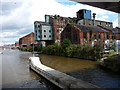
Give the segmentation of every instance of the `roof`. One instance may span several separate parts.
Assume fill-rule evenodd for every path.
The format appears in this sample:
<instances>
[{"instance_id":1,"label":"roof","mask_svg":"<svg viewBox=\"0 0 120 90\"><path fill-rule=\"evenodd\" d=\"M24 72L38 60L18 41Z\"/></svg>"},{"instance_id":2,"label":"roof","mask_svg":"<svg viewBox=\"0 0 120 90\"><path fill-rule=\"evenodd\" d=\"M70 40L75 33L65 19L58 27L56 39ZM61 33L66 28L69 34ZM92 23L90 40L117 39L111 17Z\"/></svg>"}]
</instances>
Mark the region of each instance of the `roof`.
<instances>
[{"instance_id":1,"label":"roof","mask_svg":"<svg viewBox=\"0 0 120 90\"><path fill-rule=\"evenodd\" d=\"M51 24L41 21L36 21L33 23L37 23L36 22L42 25L51 25Z\"/></svg>"},{"instance_id":2,"label":"roof","mask_svg":"<svg viewBox=\"0 0 120 90\"><path fill-rule=\"evenodd\" d=\"M112 29L113 33L119 33L120 35L120 28L114 28Z\"/></svg>"},{"instance_id":3,"label":"roof","mask_svg":"<svg viewBox=\"0 0 120 90\"><path fill-rule=\"evenodd\" d=\"M112 24L112 22L105 21L97 20L95 18L95 21L101 22L110 23ZM82 20L89 20L93 21L94 19L79 19Z\"/></svg>"},{"instance_id":4,"label":"roof","mask_svg":"<svg viewBox=\"0 0 120 90\"><path fill-rule=\"evenodd\" d=\"M21 39L30 35L31 34L35 34L32 32L18 39Z\"/></svg>"},{"instance_id":5,"label":"roof","mask_svg":"<svg viewBox=\"0 0 120 90\"><path fill-rule=\"evenodd\" d=\"M91 26L79 25L76 24L75 27L79 28L82 32L83 31L89 32L91 30L94 32L110 32L108 31L107 31L97 26Z\"/></svg>"},{"instance_id":6,"label":"roof","mask_svg":"<svg viewBox=\"0 0 120 90\"><path fill-rule=\"evenodd\" d=\"M116 27L117 28L109 28L98 25L98 27L102 28L113 33L120 33L120 28Z\"/></svg>"}]
</instances>

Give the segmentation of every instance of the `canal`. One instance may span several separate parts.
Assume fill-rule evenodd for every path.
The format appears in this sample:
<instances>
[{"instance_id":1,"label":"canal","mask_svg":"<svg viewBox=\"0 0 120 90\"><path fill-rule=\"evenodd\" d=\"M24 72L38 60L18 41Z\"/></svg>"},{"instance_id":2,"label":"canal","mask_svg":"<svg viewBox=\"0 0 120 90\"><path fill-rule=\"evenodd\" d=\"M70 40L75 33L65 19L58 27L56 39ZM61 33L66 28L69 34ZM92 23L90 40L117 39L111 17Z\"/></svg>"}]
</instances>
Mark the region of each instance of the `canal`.
<instances>
[{"instance_id":1,"label":"canal","mask_svg":"<svg viewBox=\"0 0 120 90\"><path fill-rule=\"evenodd\" d=\"M76 78L81 79L85 81L96 85L102 88L120 88L120 75L119 75L115 73L104 70L97 66L97 62L93 61L84 60L72 58L63 57L40 54L35 56L39 56L41 61L44 65L48 66L57 70L68 74ZM18 50L14 50L8 49L9 50L4 50L2 56L2 87L5 88L38 88L49 89L53 90L57 88L58 89L60 89L45 79L41 76L29 69L29 62L28 60L30 56L32 56L33 55L29 52L23 52Z\"/></svg>"},{"instance_id":2,"label":"canal","mask_svg":"<svg viewBox=\"0 0 120 90\"><path fill-rule=\"evenodd\" d=\"M41 76L40 76L31 70L29 68L29 60L27 59L33 55L29 52L23 52L18 50L6 49L7 50L3 50L3 54L0 55L2 57L1 61L2 59L2 73L1 72L0 74L2 74L2 84L2 88L40 88L42 90L56 90L56 88L59 89L59 88L51 83Z\"/></svg>"}]
</instances>

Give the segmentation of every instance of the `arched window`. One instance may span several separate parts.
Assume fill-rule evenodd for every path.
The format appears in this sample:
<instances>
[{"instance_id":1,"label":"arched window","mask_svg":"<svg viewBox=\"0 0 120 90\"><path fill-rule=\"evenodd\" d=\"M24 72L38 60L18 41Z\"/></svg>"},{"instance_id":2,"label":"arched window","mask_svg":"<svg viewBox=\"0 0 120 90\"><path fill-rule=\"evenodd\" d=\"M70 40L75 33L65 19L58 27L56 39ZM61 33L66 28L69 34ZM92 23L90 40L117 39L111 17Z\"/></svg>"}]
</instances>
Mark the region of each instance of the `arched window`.
<instances>
[{"instance_id":1,"label":"arched window","mask_svg":"<svg viewBox=\"0 0 120 90\"><path fill-rule=\"evenodd\" d=\"M95 33L94 35L94 39L97 39L97 37Z\"/></svg>"},{"instance_id":2,"label":"arched window","mask_svg":"<svg viewBox=\"0 0 120 90\"><path fill-rule=\"evenodd\" d=\"M98 38L101 39L101 34L99 34Z\"/></svg>"},{"instance_id":3,"label":"arched window","mask_svg":"<svg viewBox=\"0 0 120 90\"><path fill-rule=\"evenodd\" d=\"M83 32L83 39L87 39L87 32Z\"/></svg>"},{"instance_id":4,"label":"arched window","mask_svg":"<svg viewBox=\"0 0 120 90\"><path fill-rule=\"evenodd\" d=\"M107 33L107 39L109 39L109 33Z\"/></svg>"}]
</instances>

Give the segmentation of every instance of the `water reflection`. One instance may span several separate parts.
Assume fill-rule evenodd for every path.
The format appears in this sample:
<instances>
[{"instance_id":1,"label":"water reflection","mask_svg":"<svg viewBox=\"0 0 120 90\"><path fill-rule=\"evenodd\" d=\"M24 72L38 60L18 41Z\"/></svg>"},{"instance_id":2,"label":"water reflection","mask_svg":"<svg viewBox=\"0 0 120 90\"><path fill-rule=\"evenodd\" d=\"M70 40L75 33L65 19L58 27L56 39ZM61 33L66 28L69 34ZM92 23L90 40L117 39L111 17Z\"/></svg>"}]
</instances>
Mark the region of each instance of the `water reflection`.
<instances>
[{"instance_id":1,"label":"water reflection","mask_svg":"<svg viewBox=\"0 0 120 90\"><path fill-rule=\"evenodd\" d=\"M78 59L65 57L55 56L48 55L42 54L39 55L41 61L43 64L55 69L60 71L63 72L67 72L65 73L79 70L82 70L88 68L95 67L97 64L97 62L93 61L86 60L82 60Z\"/></svg>"},{"instance_id":2,"label":"water reflection","mask_svg":"<svg viewBox=\"0 0 120 90\"><path fill-rule=\"evenodd\" d=\"M12 50L8 49L7 51L7 49L3 51L2 60L2 73L1 72L0 74L2 74L2 84L2 88L36 88L45 89L49 89L49 87L52 87L52 88L55 87L54 85L46 84L46 82L48 83L47 80L42 77L31 70L29 68L29 62L28 60L31 55L32 57L32 54L28 52L24 52L17 50Z\"/></svg>"},{"instance_id":3,"label":"water reflection","mask_svg":"<svg viewBox=\"0 0 120 90\"><path fill-rule=\"evenodd\" d=\"M109 71L104 70L99 67L98 68L97 62L93 61L84 60L72 58L62 57L58 56L54 56L41 54L38 56L41 58L41 62L47 66L48 66L62 72L64 72L74 77L82 80L96 85L102 88L120 88L120 75L117 74Z\"/></svg>"},{"instance_id":4,"label":"water reflection","mask_svg":"<svg viewBox=\"0 0 120 90\"><path fill-rule=\"evenodd\" d=\"M93 61L83 60L73 58L69 58L65 57L55 56L40 54L39 56L42 63L46 65L59 71L64 72L76 78L81 79L88 82L95 84L103 88L120 88L120 76L116 74L107 72L103 70L98 67L97 66L97 62ZM37 74L30 70L29 71L28 58L33 55L32 54L28 52L24 52L17 50L5 50L3 51L2 60L2 73L0 71L0 74L2 74L2 84L3 88L8 87L6 88L10 87L15 88L13 87L30 88L39 88L56 89L56 86L52 84L48 81L46 80L41 76Z\"/></svg>"}]
</instances>

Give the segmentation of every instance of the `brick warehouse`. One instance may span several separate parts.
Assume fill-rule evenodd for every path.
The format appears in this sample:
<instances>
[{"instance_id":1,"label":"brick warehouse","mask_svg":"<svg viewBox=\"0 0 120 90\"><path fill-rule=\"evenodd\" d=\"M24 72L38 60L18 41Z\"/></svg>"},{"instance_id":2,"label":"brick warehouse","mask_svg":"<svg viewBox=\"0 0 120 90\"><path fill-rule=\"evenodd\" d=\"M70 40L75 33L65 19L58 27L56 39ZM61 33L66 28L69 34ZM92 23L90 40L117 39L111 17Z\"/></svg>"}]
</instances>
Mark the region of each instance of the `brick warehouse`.
<instances>
[{"instance_id":1,"label":"brick warehouse","mask_svg":"<svg viewBox=\"0 0 120 90\"><path fill-rule=\"evenodd\" d=\"M68 17L70 18L64 17L62 17L58 15L53 15L55 16L51 15L45 15L45 22L37 21L34 22L34 29L35 37L35 41L39 41L40 43L45 42L47 46L48 45L50 45L46 43L51 43L52 41L52 44L56 43L60 43L61 37L61 33L65 27L68 22L73 22L73 20L75 24L75 19L77 18L72 18ZM44 22L44 26L48 26L48 25L52 28L48 28L50 29L48 30L47 29L47 28L42 29L44 28L42 28L43 24ZM45 37L41 39L39 36L44 36L44 35L48 36L51 35L51 36L52 37L48 38ZM42 32L42 31L47 30L47 31L52 30L51 29L53 30L51 32L47 33L46 34Z\"/></svg>"},{"instance_id":2,"label":"brick warehouse","mask_svg":"<svg viewBox=\"0 0 120 90\"><path fill-rule=\"evenodd\" d=\"M34 33L33 32L31 33L26 35L19 39L19 43L20 47L30 47L33 42L34 44Z\"/></svg>"},{"instance_id":3,"label":"brick warehouse","mask_svg":"<svg viewBox=\"0 0 120 90\"><path fill-rule=\"evenodd\" d=\"M65 26L66 28L67 23L70 23L75 25L76 27L80 28L82 28L78 26L84 26L84 27L93 29L92 31L96 34L89 35L91 34L88 32L84 32L88 30L89 32L89 29L86 29L84 28L84 31L82 29L84 36L83 34L84 38L80 40L82 41L79 41L79 44L83 44L89 42L90 40L91 39L95 38L95 40L101 39L102 40L109 40L110 43L112 39L116 37L116 39L119 35L118 33L114 33L111 31L112 28L112 30L114 29L113 26L112 22L101 21L99 20L95 20L95 16L93 16L93 20L91 16L91 12L90 10L82 9L77 12L77 17L72 18L68 17L62 17L58 15L45 15L45 22L47 26L48 24L52 27L52 31L51 36L52 36L51 38L53 39L49 39L43 40L38 38L37 41L41 42L45 42L47 43L48 41L53 43L50 44L59 43L60 43L62 39L60 38L62 37L61 34L64 30ZM38 34L35 34L35 37L38 37L39 35L44 36L44 33L40 32L40 28L41 27L34 28L34 31L34 32ZM40 23L38 23L36 25L40 26ZM45 34L48 36L49 36L50 33ZM106 28L110 29L110 30L106 30L105 28ZM93 15L96 15L94 12ZM35 27L35 24L35 23L34 22L34 27ZM42 30L41 31L42 31L46 30L44 29ZM76 43L74 39L75 44ZM101 27L106 27L104 28ZM74 36L76 37L75 34ZM86 36L86 41L85 39ZM39 20L38 22L40 22ZM92 38L90 38L91 36ZM81 34L82 36L82 33ZM69 35L68 36L69 38ZM79 37L78 38L79 40Z\"/></svg>"},{"instance_id":4,"label":"brick warehouse","mask_svg":"<svg viewBox=\"0 0 120 90\"><path fill-rule=\"evenodd\" d=\"M75 24L77 25L73 25L69 23L70 24L67 24L61 35L61 41L62 43L63 39L67 38L70 39L72 44L84 44L90 41L91 40L104 40L102 41L108 40L112 40L113 38L113 34L111 32L101 28L97 26L91 26L79 25Z\"/></svg>"},{"instance_id":5,"label":"brick warehouse","mask_svg":"<svg viewBox=\"0 0 120 90\"><path fill-rule=\"evenodd\" d=\"M61 33L64 29L66 25L68 22L77 23L75 21L76 19L77 18L63 17L62 17L58 15L53 15L55 16L51 15L45 15L45 21L46 23L50 23L52 25L53 29L53 43L60 43L61 37ZM74 22L73 22L73 21L74 21Z\"/></svg>"}]
</instances>

